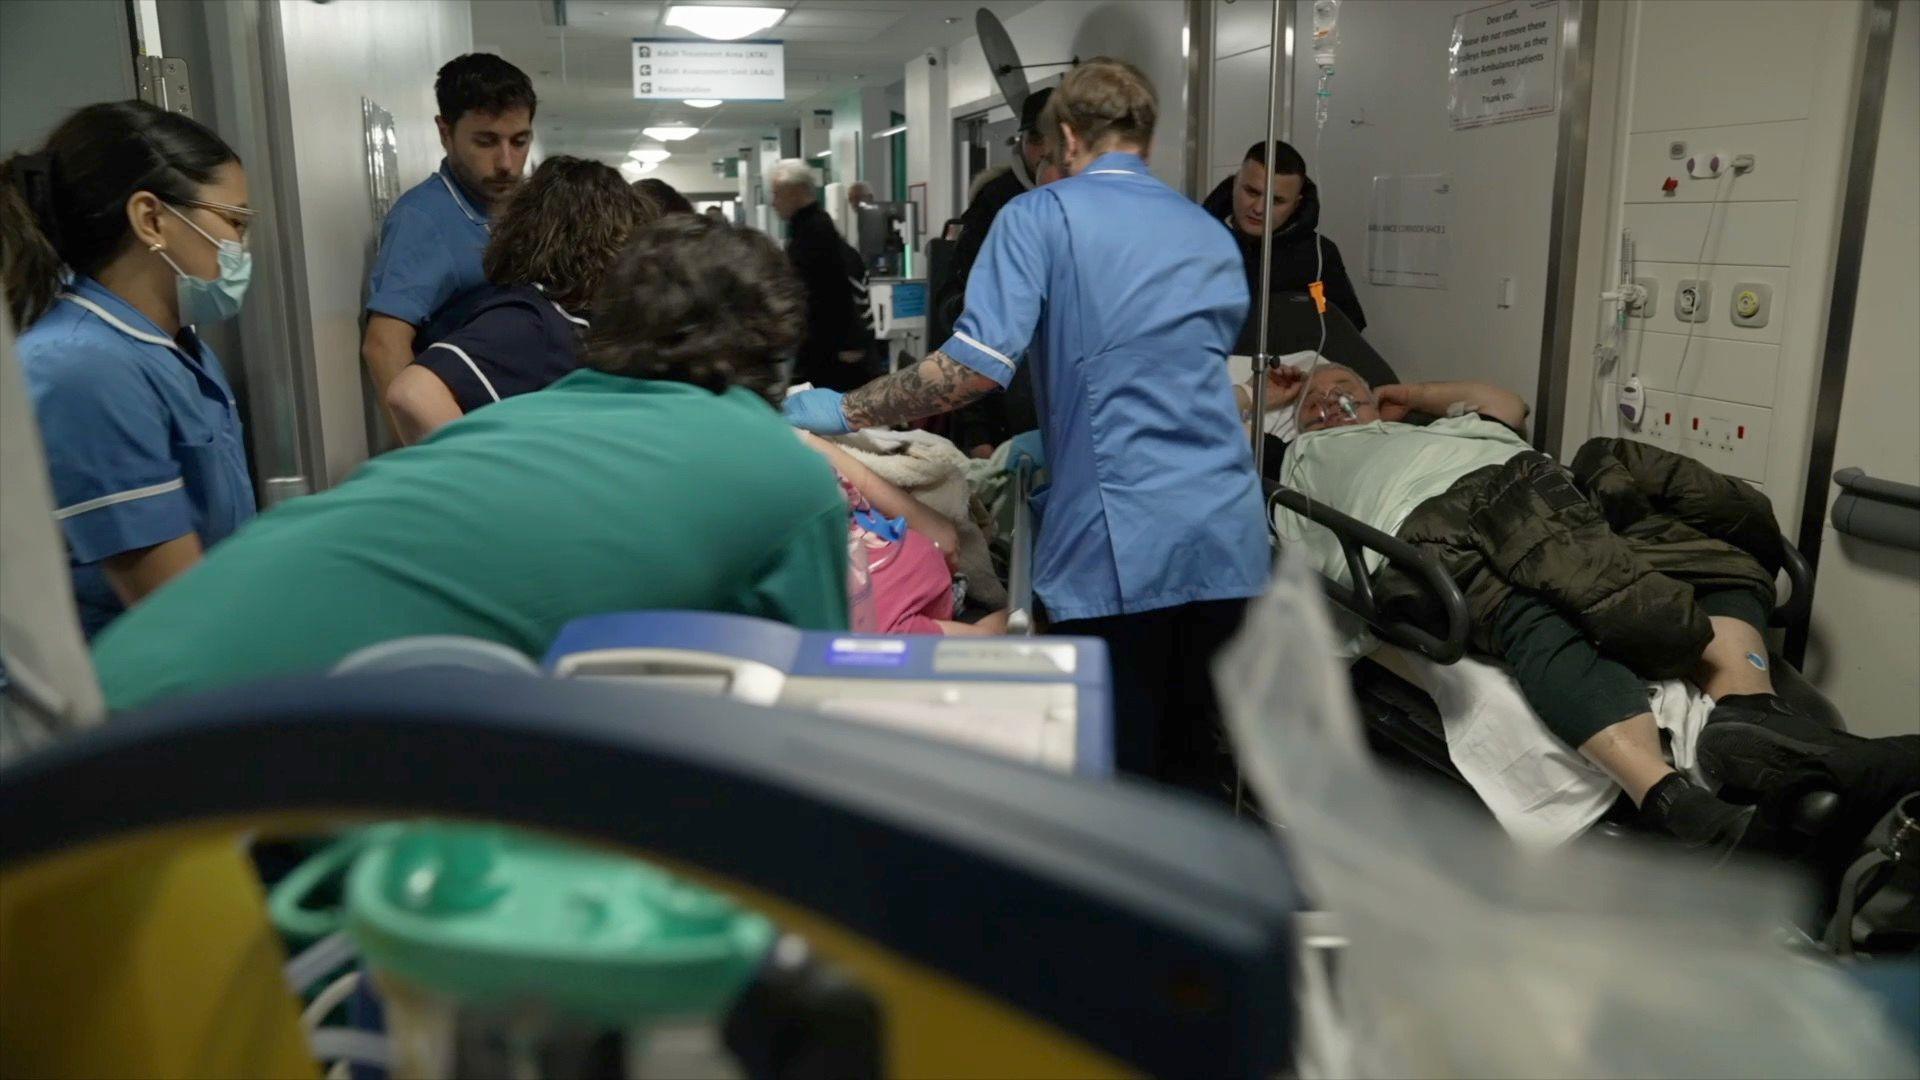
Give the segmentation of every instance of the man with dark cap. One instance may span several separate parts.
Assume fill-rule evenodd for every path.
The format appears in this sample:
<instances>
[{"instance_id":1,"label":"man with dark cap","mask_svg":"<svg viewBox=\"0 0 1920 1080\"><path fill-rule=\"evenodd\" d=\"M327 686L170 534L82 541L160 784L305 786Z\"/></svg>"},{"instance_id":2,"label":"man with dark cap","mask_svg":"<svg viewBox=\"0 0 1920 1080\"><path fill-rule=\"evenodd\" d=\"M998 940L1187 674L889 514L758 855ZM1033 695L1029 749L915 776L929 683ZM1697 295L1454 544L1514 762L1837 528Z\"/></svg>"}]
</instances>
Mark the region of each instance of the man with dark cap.
<instances>
[{"instance_id":1,"label":"man with dark cap","mask_svg":"<svg viewBox=\"0 0 1920 1080\"><path fill-rule=\"evenodd\" d=\"M1059 177L1059 168L1048 160L1045 138L1038 121L1053 89L1046 88L1030 93L1022 104L1017 151L1011 165L993 175L977 190L961 219L961 228L948 274L932 301L940 327L949 328L960 318L971 268L984 245L992 223L1005 205L1025 192ZM1028 372L1022 367L1004 393L990 396L953 413L952 441L968 451L992 447L1021 432L1033 430L1038 426Z\"/></svg>"}]
</instances>

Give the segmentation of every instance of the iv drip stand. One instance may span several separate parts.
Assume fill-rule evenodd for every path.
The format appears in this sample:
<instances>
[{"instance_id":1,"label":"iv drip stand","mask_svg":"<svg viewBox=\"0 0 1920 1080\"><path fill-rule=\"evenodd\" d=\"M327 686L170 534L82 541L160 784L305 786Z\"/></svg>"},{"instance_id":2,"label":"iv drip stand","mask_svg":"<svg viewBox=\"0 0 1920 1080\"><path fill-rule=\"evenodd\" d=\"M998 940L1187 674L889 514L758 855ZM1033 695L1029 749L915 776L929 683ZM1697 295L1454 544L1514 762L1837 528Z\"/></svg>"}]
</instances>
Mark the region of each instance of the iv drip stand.
<instances>
[{"instance_id":1,"label":"iv drip stand","mask_svg":"<svg viewBox=\"0 0 1920 1080\"><path fill-rule=\"evenodd\" d=\"M1264 481L1265 430L1268 384L1267 374L1273 359L1270 354L1269 333L1271 295L1273 228L1270 221L1277 138L1277 117L1282 65L1282 4L1276 0L1273 6L1270 53L1269 91L1266 128L1265 185L1262 220L1260 289L1258 300L1258 328L1256 353L1253 359L1253 406L1252 447L1256 476Z\"/></svg>"}]
</instances>

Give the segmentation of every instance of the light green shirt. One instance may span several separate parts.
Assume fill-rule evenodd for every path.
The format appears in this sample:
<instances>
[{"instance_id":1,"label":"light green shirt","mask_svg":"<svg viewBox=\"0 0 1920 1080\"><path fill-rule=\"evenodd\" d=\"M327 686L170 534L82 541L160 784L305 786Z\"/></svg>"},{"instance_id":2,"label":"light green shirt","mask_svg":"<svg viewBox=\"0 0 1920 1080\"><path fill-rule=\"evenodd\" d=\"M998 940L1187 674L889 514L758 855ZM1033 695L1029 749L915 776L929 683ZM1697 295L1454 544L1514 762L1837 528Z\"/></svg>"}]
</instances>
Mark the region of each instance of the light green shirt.
<instances>
[{"instance_id":1,"label":"light green shirt","mask_svg":"<svg viewBox=\"0 0 1920 1080\"><path fill-rule=\"evenodd\" d=\"M1287 451L1281 481L1285 485L1387 534L1394 534L1419 504L1445 491L1467 473L1504 462L1532 447L1507 426L1470 414L1440 419L1426 426L1380 421L1307 433L1298 438ZM1343 584L1352 583L1342 550L1334 533L1286 509L1276 509L1276 532L1282 542L1303 544L1320 571ZM1377 571L1384 557L1370 549L1364 552L1369 573Z\"/></svg>"},{"instance_id":2,"label":"light green shirt","mask_svg":"<svg viewBox=\"0 0 1920 1080\"><path fill-rule=\"evenodd\" d=\"M846 628L847 508L831 469L763 400L741 388L719 395L686 384L642 381L580 370L539 392L509 398L454 421L420 444L370 461L339 487L274 508L213 549L204 561L120 617L96 638L94 658L110 705L120 709L170 695L295 672L321 672L362 646L411 635L468 635L506 644L538 660L564 624L580 616L632 610L687 609L753 614L812 629Z\"/></svg>"}]
</instances>

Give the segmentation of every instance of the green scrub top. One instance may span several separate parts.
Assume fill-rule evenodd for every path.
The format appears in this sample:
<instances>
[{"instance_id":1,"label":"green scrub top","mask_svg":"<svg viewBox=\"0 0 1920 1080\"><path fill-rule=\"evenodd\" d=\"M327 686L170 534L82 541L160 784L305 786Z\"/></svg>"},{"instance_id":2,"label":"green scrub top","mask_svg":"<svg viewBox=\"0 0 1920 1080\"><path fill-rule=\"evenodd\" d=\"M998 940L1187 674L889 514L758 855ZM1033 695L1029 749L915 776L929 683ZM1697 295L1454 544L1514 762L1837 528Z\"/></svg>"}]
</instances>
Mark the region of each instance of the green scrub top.
<instances>
[{"instance_id":1,"label":"green scrub top","mask_svg":"<svg viewBox=\"0 0 1920 1080\"><path fill-rule=\"evenodd\" d=\"M641 381L582 369L536 393L513 397L453 422L418 445L371 460L336 489L295 500L259 517L195 567L130 610L97 639L94 657L110 706L126 708L175 694L291 673L321 672L362 646L412 635L466 635L503 643L538 659L565 623L584 615L646 609L707 610L755 615L810 629L846 628L847 508L832 471L762 399L742 388L718 395L686 384Z\"/></svg>"}]
</instances>

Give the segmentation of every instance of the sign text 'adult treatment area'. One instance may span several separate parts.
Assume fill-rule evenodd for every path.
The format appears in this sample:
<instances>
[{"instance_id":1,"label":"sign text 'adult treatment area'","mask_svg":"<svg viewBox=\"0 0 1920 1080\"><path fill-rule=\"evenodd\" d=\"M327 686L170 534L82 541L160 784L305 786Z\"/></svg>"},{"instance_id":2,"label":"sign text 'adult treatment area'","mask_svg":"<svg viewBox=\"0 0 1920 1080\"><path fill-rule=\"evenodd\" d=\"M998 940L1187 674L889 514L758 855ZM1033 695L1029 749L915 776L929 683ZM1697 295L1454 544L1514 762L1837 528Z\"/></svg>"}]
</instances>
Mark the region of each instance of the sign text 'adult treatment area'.
<instances>
[{"instance_id":1,"label":"sign text 'adult treatment area'","mask_svg":"<svg viewBox=\"0 0 1920 1080\"><path fill-rule=\"evenodd\" d=\"M784 101L784 44L777 42L706 42L633 39L633 83L635 99L716 99L726 101Z\"/></svg>"}]
</instances>

